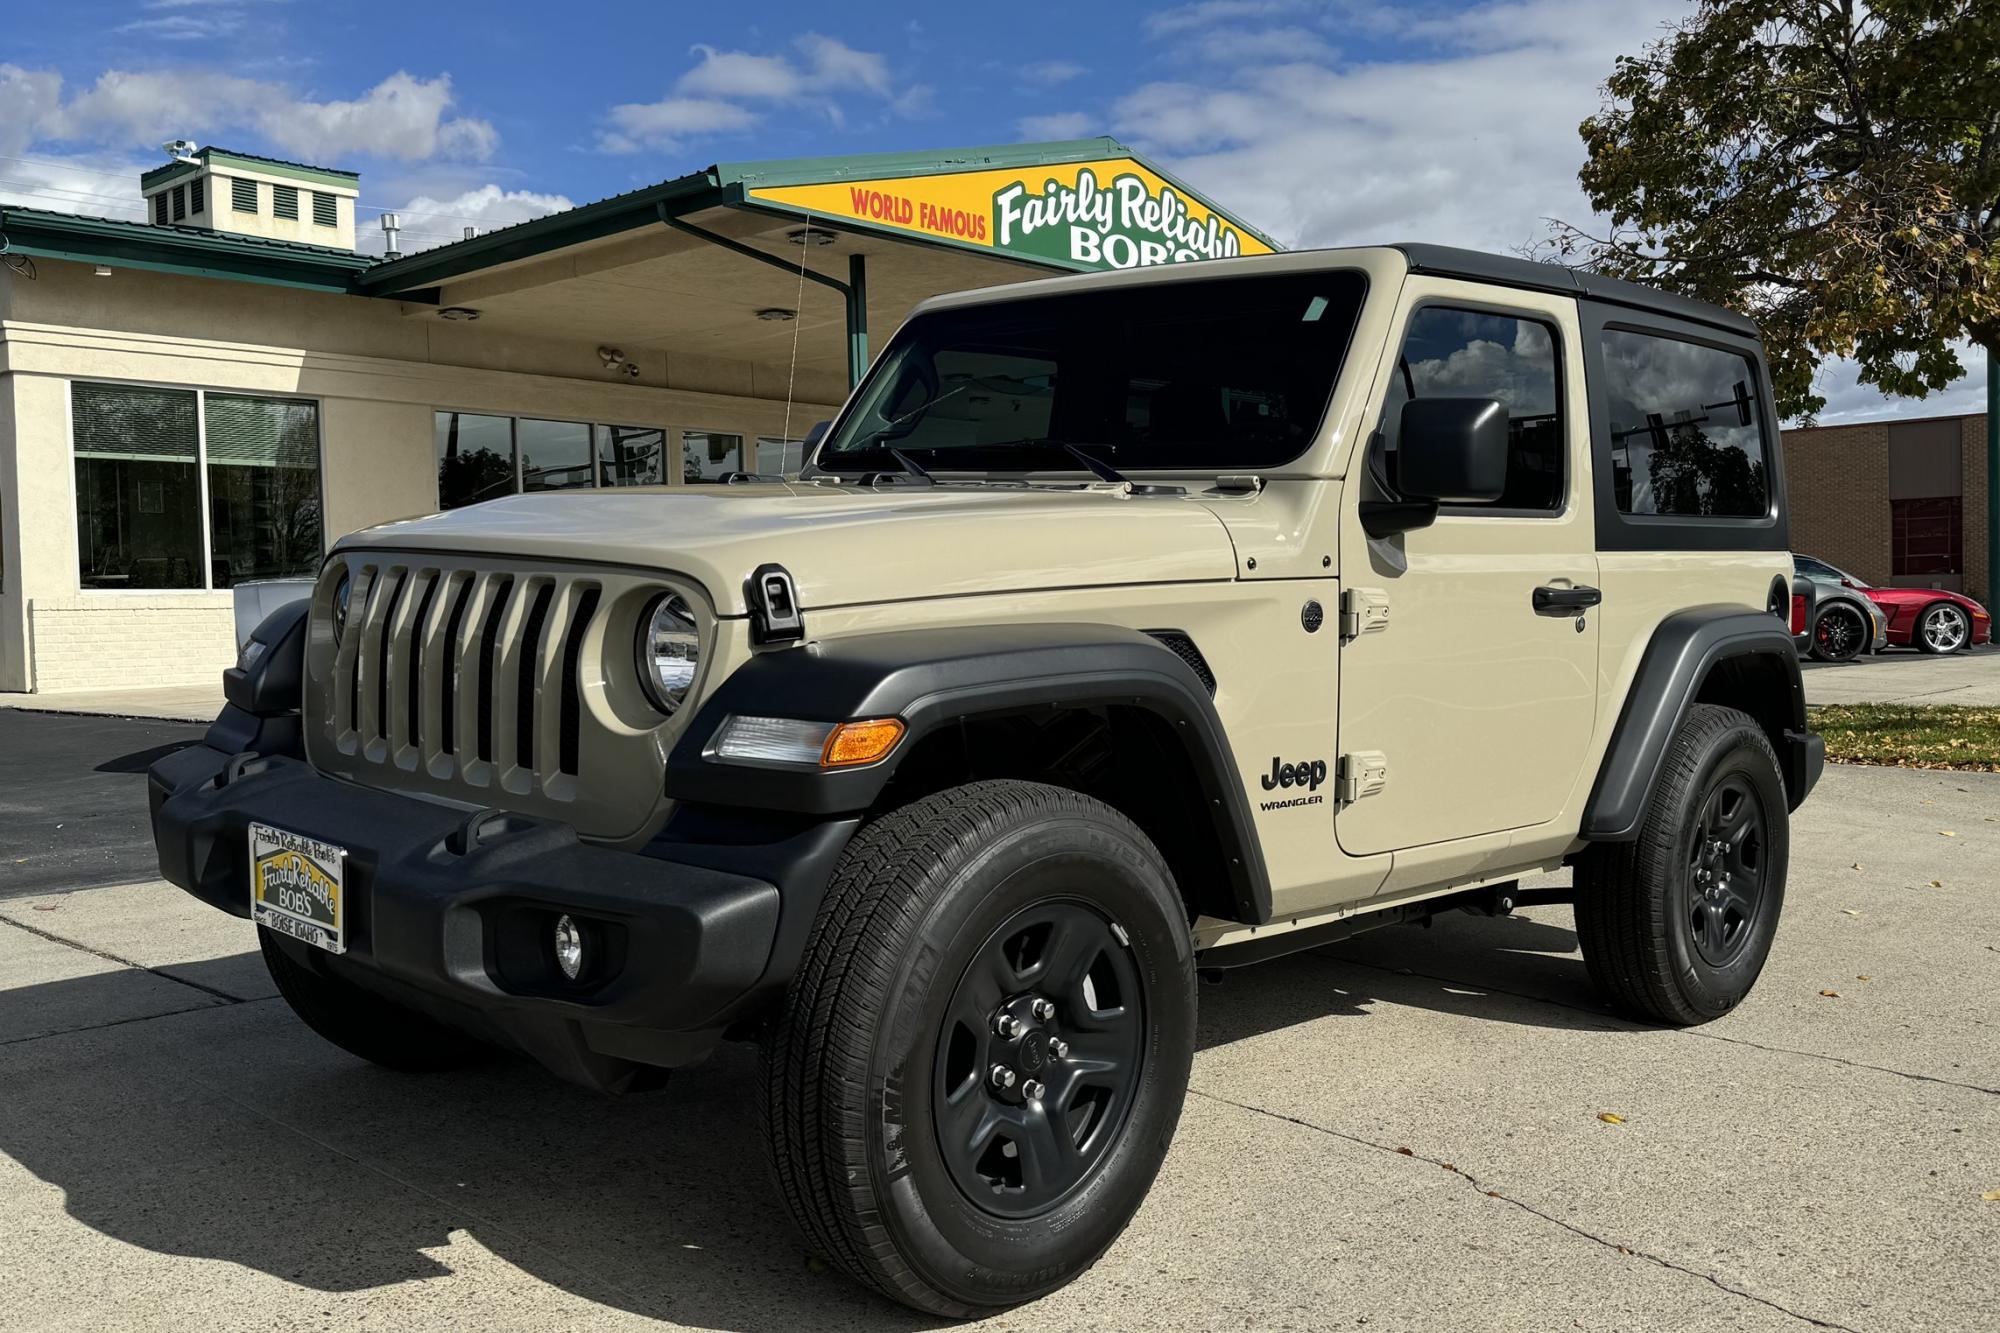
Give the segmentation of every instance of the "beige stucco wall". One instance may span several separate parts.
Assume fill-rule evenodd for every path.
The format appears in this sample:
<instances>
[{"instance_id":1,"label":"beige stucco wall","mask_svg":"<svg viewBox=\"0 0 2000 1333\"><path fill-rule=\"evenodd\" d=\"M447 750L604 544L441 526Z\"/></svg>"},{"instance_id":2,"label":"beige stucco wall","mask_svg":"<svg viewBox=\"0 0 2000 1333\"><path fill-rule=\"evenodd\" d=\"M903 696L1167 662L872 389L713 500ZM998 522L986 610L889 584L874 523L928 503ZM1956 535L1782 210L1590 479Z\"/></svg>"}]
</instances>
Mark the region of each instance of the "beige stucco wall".
<instances>
[{"instance_id":1,"label":"beige stucco wall","mask_svg":"<svg viewBox=\"0 0 2000 1333\"><path fill-rule=\"evenodd\" d=\"M671 450L684 428L778 436L786 423L783 370L665 352L648 357L639 382L605 372L592 345L481 335L479 328L442 324L428 307L224 281L124 270L96 279L88 266L40 260L34 282L0 275L0 551L7 561L0 591L0 689L37 691L209 681L233 656L233 624L227 592L112 592L79 587L67 385L72 380L102 379L316 398L320 405L323 482L329 540L357 528L435 509L434 411L448 409L665 428ZM791 434L832 413L835 386L815 381L816 398L792 403Z\"/></svg>"}]
</instances>

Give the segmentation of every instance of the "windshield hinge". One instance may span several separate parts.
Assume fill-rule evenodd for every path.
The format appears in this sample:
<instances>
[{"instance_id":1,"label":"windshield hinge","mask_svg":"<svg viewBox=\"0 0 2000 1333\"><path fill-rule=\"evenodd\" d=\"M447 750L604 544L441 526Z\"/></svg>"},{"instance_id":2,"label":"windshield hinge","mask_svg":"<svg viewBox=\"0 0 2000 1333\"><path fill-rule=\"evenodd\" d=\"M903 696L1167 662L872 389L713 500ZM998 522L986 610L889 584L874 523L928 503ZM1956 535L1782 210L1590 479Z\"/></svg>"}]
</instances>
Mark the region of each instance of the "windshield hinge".
<instances>
[{"instance_id":1,"label":"windshield hinge","mask_svg":"<svg viewBox=\"0 0 2000 1333\"><path fill-rule=\"evenodd\" d=\"M1265 483L1261 476L1253 474L1228 474L1215 477L1215 489L1225 493L1238 494L1253 494L1261 492Z\"/></svg>"}]
</instances>

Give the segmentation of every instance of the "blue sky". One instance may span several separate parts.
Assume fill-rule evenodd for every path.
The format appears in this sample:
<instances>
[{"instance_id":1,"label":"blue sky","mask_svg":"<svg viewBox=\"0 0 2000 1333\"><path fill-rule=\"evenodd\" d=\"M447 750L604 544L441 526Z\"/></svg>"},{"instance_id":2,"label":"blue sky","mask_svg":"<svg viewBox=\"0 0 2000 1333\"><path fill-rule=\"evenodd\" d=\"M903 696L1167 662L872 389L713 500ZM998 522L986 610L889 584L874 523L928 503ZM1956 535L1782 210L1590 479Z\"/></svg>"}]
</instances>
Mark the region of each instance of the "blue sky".
<instances>
[{"instance_id":1,"label":"blue sky","mask_svg":"<svg viewBox=\"0 0 2000 1333\"><path fill-rule=\"evenodd\" d=\"M494 0L468 5L290 3L286 0L73 0L15 7L0 38L0 200L120 217L137 214L136 172L163 160L157 145L175 136L361 171L364 243L379 247L376 212L400 211L410 250L726 161L1116 134L1288 246L1419 238L1507 251L1542 234L1547 216L1590 220L1574 176L1582 157L1576 130L1617 54L1634 50L1689 7L1687 0L1215 0L1173 5L1093 3L899 7L791 3L570 5ZM1980 410L1984 386L1972 379L1924 403L1884 402L1837 362L1824 371L1825 419Z\"/></svg>"}]
</instances>

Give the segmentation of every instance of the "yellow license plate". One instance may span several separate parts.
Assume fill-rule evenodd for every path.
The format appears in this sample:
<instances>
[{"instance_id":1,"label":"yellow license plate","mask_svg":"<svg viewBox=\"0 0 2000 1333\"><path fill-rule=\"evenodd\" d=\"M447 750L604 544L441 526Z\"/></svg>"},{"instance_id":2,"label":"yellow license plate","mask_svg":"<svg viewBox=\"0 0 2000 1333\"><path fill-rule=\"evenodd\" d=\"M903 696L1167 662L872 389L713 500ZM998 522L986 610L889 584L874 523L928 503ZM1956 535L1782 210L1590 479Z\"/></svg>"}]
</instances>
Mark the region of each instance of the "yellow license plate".
<instances>
[{"instance_id":1,"label":"yellow license plate","mask_svg":"<svg viewBox=\"0 0 2000 1333\"><path fill-rule=\"evenodd\" d=\"M248 826L252 912L255 923L337 954L345 952L344 917L344 848L256 822Z\"/></svg>"}]
</instances>

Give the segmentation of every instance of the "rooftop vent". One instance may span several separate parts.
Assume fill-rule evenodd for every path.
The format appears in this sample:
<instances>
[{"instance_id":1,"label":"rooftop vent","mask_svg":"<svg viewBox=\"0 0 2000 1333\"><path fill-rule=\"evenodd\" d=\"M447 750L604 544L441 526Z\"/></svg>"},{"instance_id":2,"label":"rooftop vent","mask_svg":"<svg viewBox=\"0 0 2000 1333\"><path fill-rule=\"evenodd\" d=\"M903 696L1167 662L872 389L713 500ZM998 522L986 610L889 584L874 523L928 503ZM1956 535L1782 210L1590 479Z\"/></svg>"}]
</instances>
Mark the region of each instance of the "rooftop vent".
<instances>
[{"instance_id":1,"label":"rooftop vent","mask_svg":"<svg viewBox=\"0 0 2000 1333\"><path fill-rule=\"evenodd\" d=\"M161 145L169 161L140 177L145 216L154 225L180 227L350 250L355 249L355 210L358 193L357 173L293 162L175 139Z\"/></svg>"}]
</instances>

